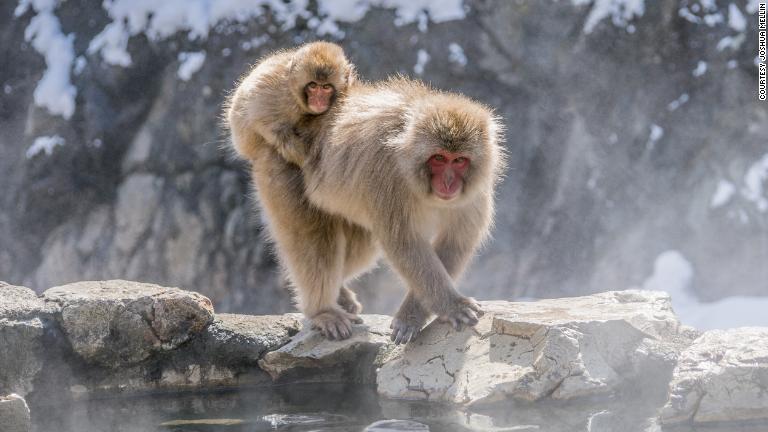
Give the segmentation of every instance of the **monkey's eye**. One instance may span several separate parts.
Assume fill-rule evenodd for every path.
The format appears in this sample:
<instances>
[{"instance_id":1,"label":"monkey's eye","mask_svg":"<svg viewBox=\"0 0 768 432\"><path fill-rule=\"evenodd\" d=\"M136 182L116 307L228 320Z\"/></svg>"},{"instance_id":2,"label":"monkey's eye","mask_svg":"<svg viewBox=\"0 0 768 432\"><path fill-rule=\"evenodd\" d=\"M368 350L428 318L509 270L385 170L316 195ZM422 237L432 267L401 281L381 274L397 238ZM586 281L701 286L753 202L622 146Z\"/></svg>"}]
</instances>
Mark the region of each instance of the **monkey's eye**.
<instances>
[{"instance_id":1,"label":"monkey's eye","mask_svg":"<svg viewBox=\"0 0 768 432\"><path fill-rule=\"evenodd\" d=\"M454 159L453 163L461 165L461 164L465 164L468 160L467 158L463 157L459 157L455 159Z\"/></svg>"},{"instance_id":2,"label":"monkey's eye","mask_svg":"<svg viewBox=\"0 0 768 432\"><path fill-rule=\"evenodd\" d=\"M317 83L313 81L308 84L308 88L313 89L314 89L318 86Z\"/></svg>"},{"instance_id":3,"label":"monkey's eye","mask_svg":"<svg viewBox=\"0 0 768 432\"><path fill-rule=\"evenodd\" d=\"M445 156L438 154L433 156L433 160L439 162L446 162L446 160Z\"/></svg>"},{"instance_id":4,"label":"monkey's eye","mask_svg":"<svg viewBox=\"0 0 768 432\"><path fill-rule=\"evenodd\" d=\"M333 88L334 87L330 84L324 84L322 87L323 89L328 90Z\"/></svg>"}]
</instances>

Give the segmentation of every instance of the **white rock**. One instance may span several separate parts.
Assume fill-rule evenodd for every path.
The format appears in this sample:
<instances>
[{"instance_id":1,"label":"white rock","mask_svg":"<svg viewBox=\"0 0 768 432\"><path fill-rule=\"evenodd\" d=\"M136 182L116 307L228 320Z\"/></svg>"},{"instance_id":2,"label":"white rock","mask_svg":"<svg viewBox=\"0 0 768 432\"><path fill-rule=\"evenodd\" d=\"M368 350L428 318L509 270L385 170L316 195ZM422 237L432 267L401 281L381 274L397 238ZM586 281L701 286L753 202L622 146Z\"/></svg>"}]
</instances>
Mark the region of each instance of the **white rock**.
<instances>
[{"instance_id":1,"label":"white rock","mask_svg":"<svg viewBox=\"0 0 768 432\"><path fill-rule=\"evenodd\" d=\"M759 419L768 419L768 328L746 327L736 329L707 331L687 349L682 352L671 383L669 399L662 411L662 421L667 424L686 422L691 420L695 423L702 423Z\"/></svg>"},{"instance_id":2,"label":"white rock","mask_svg":"<svg viewBox=\"0 0 768 432\"><path fill-rule=\"evenodd\" d=\"M530 401L550 397L554 399L570 399L582 396L610 394L621 385L646 373L663 374L665 368L669 374L674 366L676 343L685 343L680 325L671 308L669 296L660 292L632 290L604 293L581 297L543 300L535 302L482 302L486 313L474 329L455 332L448 325L432 322L416 340L408 345L400 356L386 363L377 374L378 392L387 397L443 401L466 405L477 405L511 398Z\"/></svg>"}]
</instances>

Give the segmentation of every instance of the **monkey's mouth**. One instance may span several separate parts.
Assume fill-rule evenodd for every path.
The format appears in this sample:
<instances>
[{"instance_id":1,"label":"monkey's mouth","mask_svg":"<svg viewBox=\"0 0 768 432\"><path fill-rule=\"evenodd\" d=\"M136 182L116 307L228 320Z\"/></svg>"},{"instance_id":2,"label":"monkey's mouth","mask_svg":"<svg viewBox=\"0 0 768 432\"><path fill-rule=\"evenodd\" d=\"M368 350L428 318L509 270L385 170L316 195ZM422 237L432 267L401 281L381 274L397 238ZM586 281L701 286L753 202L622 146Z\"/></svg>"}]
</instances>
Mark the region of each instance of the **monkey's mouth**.
<instances>
[{"instance_id":1,"label":"monkey's mouth","mask_svg":"<svg viewBox=\"0 0 768 432\"><path fill-rule=\"evenodd\" d=\"M441 183L437 184L433 184L432 190L435 196L441 199L446 201L451 200L459 196L462 188L461 182L456 181L448 185Z\"/></svg>"},{"instance_id":2,"label":"monkey's mouth","mask_svg":"<svg viewBox=\"0 0 768 432\"><path fill-rule=\"evenodd\" d=\"M330 105L328 98L319 97L310 95L307 99L307 104L310 110L315 114L321 114L329 109Z\"/></svg>"}]
</instances>

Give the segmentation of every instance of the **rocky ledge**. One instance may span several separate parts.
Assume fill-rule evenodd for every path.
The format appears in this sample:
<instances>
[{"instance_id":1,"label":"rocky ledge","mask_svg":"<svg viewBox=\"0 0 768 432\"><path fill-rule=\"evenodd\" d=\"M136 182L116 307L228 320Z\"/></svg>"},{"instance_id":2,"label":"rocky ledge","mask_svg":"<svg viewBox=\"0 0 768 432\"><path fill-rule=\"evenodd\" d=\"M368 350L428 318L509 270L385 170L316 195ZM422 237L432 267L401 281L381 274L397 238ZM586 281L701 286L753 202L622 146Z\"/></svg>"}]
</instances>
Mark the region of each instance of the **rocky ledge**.
<instances>
[{"instance_id":1,"label":"rocky ledge","mask_svg":"<svg viewBox=\"0 0 768 432\"><path fill-rule=\"evenodd\" d=\"M13 408L21 428L30 417L22 396L38 400L89 397L103 394L212 389L306 382L350 382L375 384L382 397L435 401L474 407L491 406L504 401L575 400L599 399L636 391L665 394L667 402L659 405L659 419L666 424L768 419L768 329L749 328L701 333L681 325L672 309L669 296L662 292L632 290L609 292L580 297L523 302L490 301L482 303L486 313L475 328L457 332L445 324L433 322L410 344L398 347L390 341L389 316L363 315L364 324L356 325L351 339L330 342L304 326L300 315L251 316L214 313L210 300L200 294L151 284L123 281L79 282L49 289L39 296L27 288L0 283L0 394L19 394L0 398L0 417Z\"/></svg>"}]
</instances>

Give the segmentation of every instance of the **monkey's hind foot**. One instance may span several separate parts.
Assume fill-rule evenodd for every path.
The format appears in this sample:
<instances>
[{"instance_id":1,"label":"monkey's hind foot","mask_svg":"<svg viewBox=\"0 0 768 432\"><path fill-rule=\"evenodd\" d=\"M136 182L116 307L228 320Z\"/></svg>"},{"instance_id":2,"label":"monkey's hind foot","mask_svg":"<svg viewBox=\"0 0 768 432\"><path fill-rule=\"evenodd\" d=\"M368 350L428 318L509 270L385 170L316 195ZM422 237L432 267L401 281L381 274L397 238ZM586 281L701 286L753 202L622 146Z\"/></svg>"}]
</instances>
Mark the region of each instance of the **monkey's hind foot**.
<instances>
[{"instance_id":1,"label":"monkey's hind foot","mask_svg":"<svg viewBox=\"0 0 768 432\"><path fill-rule=\"evenodd\" d=\"M403 320L395 316L392 321L390 328L392 329L391 340L396 344L405 344L415 339L419 334L426 320L422 318L413 320L413 317Z\"/></svg>"},{"instance_id":2,"label":"monkey's hind foot","mask_svg":"<svg viewBox=\"0 0 768 432\"><path fill-rule=\"evenodd\" d=\"M438 320L442 322L447 322L457 331L461 331L464 325L472 327L477 324L479 319L484 313L474 298L468 297L460 297L455 300L446 313L438 314Z\"/></svg>"},{"instance_id":3,"label":"monkey's hind foot","mask_svg":"<svg viewBox=\"0 0 768 432\"><path fill-rule=\"evenodd\" d=\"M352 333L352 324L358 321L362 322L359 317L347 313L339 309L334 308L323 311L310 318L312 328L318 330L329 340L343 340L349 338Z\"/></svg>"},{"instance_id":4,"label":"monkey's hind foot","mask_svg":"<svg viewBox=\"0 0 768 432\"><path fill-rule=\"evenodd\" d=\"M351 314L356 316L352 322L357 324L362 323L362 319L357 316L357 315L361 313L363 309L361 303L357 299L355 293L346 287L342 286L338 298L337 302L342 309Z\"/></svg>"}]
</instances>

